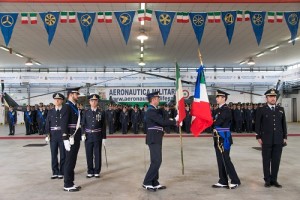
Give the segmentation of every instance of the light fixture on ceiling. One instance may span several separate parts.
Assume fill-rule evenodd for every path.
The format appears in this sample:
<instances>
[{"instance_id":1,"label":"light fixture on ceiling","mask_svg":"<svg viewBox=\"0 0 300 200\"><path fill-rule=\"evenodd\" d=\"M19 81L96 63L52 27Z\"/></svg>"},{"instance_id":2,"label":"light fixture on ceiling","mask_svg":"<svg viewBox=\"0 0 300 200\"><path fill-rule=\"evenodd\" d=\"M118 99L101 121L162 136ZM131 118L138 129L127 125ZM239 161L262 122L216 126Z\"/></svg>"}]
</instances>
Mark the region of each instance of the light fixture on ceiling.
<instances>
[{"instance_id":1,"label":"light fixture on ceiling","mask_svg":"<svg viewBox=\"0 0 300 200\"><path fill-rule=\"evenodd\" d=\"M9 50L9 49L3 46L0 46L0 50L1 49L8 52Z\"/></svg>"},{"instance_id":2,"label":"light fixture on ceiling","mask_svg":"<svg viewBox=\"0 0 300 200\"><path fill-rule=\"evenodd\" d=\"M250 58L247 63L249 65L255 65L255 63L253 59L254 58Z\"/></svg>"},{"instance_id":3,"label":"light fixture on ceiling","mask_svg":"<svg viewBox=\"0 0 300 200\"><path fill-rule=\"evenodd\" d=\"M28 58L25 64L27 66L32 66L33 64L31 59L29 58Z\"/></svg>"},{"instance_id":4,"label":"light fixture on ceiling","mask_svg":"<svg viewBox=\"0 0 300 200\"><path fill-rule=\"evenodd\" d=\"M144 48L143 44L140 48L141 52L145 51L144 50Z\"/></svg>"},{"instance_id":5,"label":"light fixture on ceiling","mask_svg":"<svg viewBox=\"0 0 300 200\"><path fill-rule=\"evenodd\" d=\"M41 63L36 61L34 61L35 64L39 66L41 65Z\"/></svg>"},{"instance_id":6,"label":"light fixture on ceiling","mask_svg":"<svg viewBox=\"0 0 300 200\"><path fill-rule=\"evenodd\" d=\"M241 65L242 65L246 63L248 61L243 61L238 64Z\"/></svg>"},{"instance_id":7,"label":"light fixture on ceiling","mask_svg":"<svg viewBox=\"0 0 300 200\"><path fill-rule=\"evenodd\" d=\"M144 57L144 53L142 51L140 54L141 59L142 58Z\"/></svg>"},{"instance_id":8,"label":"light fixture on ceiling","mask_svg":"<svg viewBox=\"0 0 300 200\"><path fill-rule=\"evenodd\" d=\"M276 46L272 48L269 50L273 51L279 48L279 46Z\"/></svg>"},{"instance_id":9,"label":"light fixture on ceiling","mask_svg":"<svg viewBox=\"0 0 300 200\"><path fill-rule=\"evenodd\" d=\"M138 36L137 39L143 41L148 39L148 37L145 32L145 31L142 30Z\"/></svg>"},{"instance_id":10,"label":"light fixture on ceiling","mask_svg":"<svg viewBox=\"0 0 300 200\"><path fill-rule=\"evenodd\" d=\"M18 53L15 53L16 56L23 58L24 56Z\"/></svg>"},{"instance_id":11,"label":"light fixture on ceiling","mask_svg":"<svg viewBox=\"0 0 300 200\"><path fill-rule=\"evenodd\" d=\"M256 57L260 57L264 55L266 53L263 52L258 54L257 53Z\"/></svg>"},{"instance_id":12,"label":"light fixture on ceiling","mask_svg":"<svg viewBox=\"0 0 300 200\"><path fill-rule=\"evenodd\" d=\"M145 66L146 64L143 59L144 58L140 58L140 60L138 64L140 65L138 66Z\"/></svg>"}]
</instances>

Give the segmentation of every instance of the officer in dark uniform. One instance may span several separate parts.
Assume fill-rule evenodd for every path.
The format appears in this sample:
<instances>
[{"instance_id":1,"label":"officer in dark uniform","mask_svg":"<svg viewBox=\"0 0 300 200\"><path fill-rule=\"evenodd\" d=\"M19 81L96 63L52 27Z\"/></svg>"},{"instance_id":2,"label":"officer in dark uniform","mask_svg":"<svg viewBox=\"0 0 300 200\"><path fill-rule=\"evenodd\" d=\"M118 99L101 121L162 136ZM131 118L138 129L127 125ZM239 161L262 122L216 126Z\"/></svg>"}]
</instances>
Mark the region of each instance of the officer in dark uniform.
<instances>
[{"instance_id":1,"label":"officer in dark uniform","mask_svg":"<svg viewBox=\"0 0 300 200\"><path fill-rule=\"evenodd\" d=\"M232 138L230 130L230 126L232 119L232 113L226 103L227 98L229 94L221 90L217 90L216 96L216 100L218 105L214 119L214 124L213 122L214 130L213 137L214 141L214 145L217 159L219 175L219 180L217 184L212 185L213 188L229 188L234 189L238 187L241 183L233 164L230 158L230 147L232 143ZM229 182L229 178L231 179L231 183Z\"/></svg>"},{"instance_id":2,"label":"officer in dark uniform","mask_svg":"<svg viewBox=\"0 0 300 200\"><path fill-rule=\"evenodd\" d=\"M64 191L73 192L79 191L82 187L74 185L74 170L76 165L77 157L80 146L81 135L80 120L80 111L77 107L77 103L79 95L79 87L77 88L71 88L67 89L68 93L68 99L66 103L67 108L67 112L62 116L62 129L64 145L66 150L66 156L64 176Z\"/></svg>"},{"instance_id":3,"label":"officer in dark uniform","mask_svg":"<svg viewBox=\"0 0 300 200\"><path fill-rule=\"evenodd\" d=\"M102 142L105 146L106 134L106 125L105 112L97 108L98 104L98 100L100 99L100 96L96 94L93 94L88 97L91 108L85 111L83 115L82 122L82 141L85 141L86 154L87 164L87 178L95 177L96 178L100 178L101 164L101 156Z\"/></svg>"},{"instance_id":4,"label":"officer in dark uniform","mask_svg":"<svg viewBox=\"0 0 300 200\"><path fill-rule=\"evenodd\" d=\"M274 186L279 188L283 187L277 182L277 178L281 157L282 151L282 147L286 145L287 137L287 129L285 113L283 107L276 106L277 94L279 92L274 89L270 89L265 92L266 100L267 104L262 107L258 108L256 112L256 119L255 126L256 138L262 147L263 170L264 174L265 186L266 187Z\"/></svg>"},{"instance_id":5,"label":"officer in dark uniform","mask_svg":"<svg viewBox=\"0 0 300 200\"><path fill-rule=\"evenodd\" d=\"M139 130L139 125L141 121L141 118L139 109L138 105L135 105L131 114L131 119L133 131L134 134L138 134Z\"/></svg>"},{"instance_id":6,"label":"officer in dark uniform","mask_svg":"<svg viewBox=\"0 0 300 200\"><path fill-rule=\"evenodd\" d=\"M149 146L151 163L143 182L143 188L151 191L155 191L158 189L166 189L166 186L161 186L158 180L159 178L159 170L162 160L162 141L164 132L163 129L164 126L172 125L176 126L176 121L172 118L164 120L157 107L159 104L160 99L159 96L159 92L154 92L146 95L150 104L146 113L146 121L147 127L146 144Z\"/></svg>"},{"instance_id":7,"label":"officer in dark uniform","mask_svg":"<svg viewBox=\"0 0 300 200\"><path fill-rule=\"evenodd\" d=\"M40 106L38 111L37 109L37 115L36 119L37 117L38 129L39 135L43 135L45 130L46 115L46 111L44 109L43 111L43 106L41 106Z\"/></svg>"},{"instance_id":8,"label":"officer in dark uniform","mask_svg":"<svg viewBox=\"0 0 300 200\"><path fill-rule=\"evenodd\" d=\"M9 125L9 135L14 135L15 133L15 126L17 122L17 114L15 110L14 110L12 106L9 106L9 111L7 113L7 118Z\"/></svg>"},{"instance_id":9,"label":"officer in dark uniform","mask_svg":"<svg viewBox=\"0 0 300 200\"><path fill-rule=\"evenodd\" d=\"M186 116L183 120L184 129L186 133L190 133L191 122L192 118L190 110L190 106L187 104L185 104L185 108Z\"/></svg>"},{"instance_id":10,"label":"officer in dark uniform","mask_svg":"<svg viewBox=\"0 0 300 200\"><path fill-rule=\"evenodd\" d=\"M254 113L252 107L253 106L249 103L247 106L246 104L247 108L246 110L245 108L245 116L246 128L246 132L248 133L252 133L252 126L254 118Z\"/></svg>"},{"instance_id":11,"label":"officer in dark uniform","mask_svg":"<svg viewBox=\"0 0 300 200\"><path fill-rule=\"evenodd\" d=\"M54 93L53 96L55 107L49 111L49 113L46 119L45 130L45 131L47 135L45 139L48 142L50 142L51 158L52 174L51 179L62 179L64 174L65 154L65 149L62 137L62 128L61 130L62 124L62 118L61 120L62 114L63 114L67 112L67 107L64 105L63 107L63 102L65 98L61 93ZM60 161L58 164L58 149L60 153Z\"/></svg>"},{"instance_id":12,"label":"officer in dark uniform","mask_svg":"<svg viewBox=\"0 0 300 200\"><path fill-rule=\"evenodd\" d=\"M234 117L236 129L237 133L242 133L242 129L244 117L244 112L241 108L241 106L240 101L237 105L237 109L234 110Z\"/></svg>"},{"instance_id":13,"label":"officer in dark uniform","mask_svg":"<svg viewBox=\"0 0 300 200\"><path fill-rule=\"evenodd\" d=\"M163 119L166 120L170 118L172 118L171 115L172 114L169 108L169 105L165 104L164 106L163 115ZM164 129L165 133L166 133L170 134L171 130L171 126L165 126Z\"/></svg>"},{"instance_id":14,"label":"officer in dark uniform","mask_svg":"<svg viewBox=\"0 0 300 200\"><path fill-rule=\"evenodd\" d=\"M27 105L26 110L25 112L24 110L24 119L26 130L26 135L34 134L33 133L33 119L30 105Z\"/></svg>"},{"instance_id":15,"label":"officer in dark uniform","mask_svg":"<svg viewBox=\"0 0 300 200\"><path fill-rule=\"evenodd\" d=\"M146 122L145 117L146 112L148 108L148 105L146 104L145 103L141 112L141 119L143 126L143 133L146 134L147 132Z\"/></svg>"},{"instance_id":16,"label":"officer in dark uniform","mask_svg":"<svg viewBox=\"0 0 300 200\"><path fill-rule=\"evenodd\" d=\"M115 125L116 115L115 110L114 110L112 105L110 103L108 109L106 112L106 117L109 128L109 134L113 134L115 132L114 128L115 130Z\"/></svg>"},{"instance_id":17,"label":"officer in dark uniform","mask_svg":"<svg viewBox=\"0 0 300 200\"><path fill-rule=\"evenodd\" d=\"M127 108L128 107L124 106L122 111L120 115L120 120L122 132L122 134L127 134L129 122L129 114L127 110Z\"/></svg>"}]
</instances>

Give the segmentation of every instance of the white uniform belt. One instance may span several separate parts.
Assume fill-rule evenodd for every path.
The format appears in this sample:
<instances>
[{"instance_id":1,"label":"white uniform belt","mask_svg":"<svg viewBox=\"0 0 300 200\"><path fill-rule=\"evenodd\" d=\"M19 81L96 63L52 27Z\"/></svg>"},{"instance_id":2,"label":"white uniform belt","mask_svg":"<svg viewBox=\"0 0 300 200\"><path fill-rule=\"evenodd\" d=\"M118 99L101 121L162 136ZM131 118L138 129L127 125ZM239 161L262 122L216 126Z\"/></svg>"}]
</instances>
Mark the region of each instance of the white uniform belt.
<instances>
[{"instance_id":1,"label":"white uniform belt","mask_svg":"<svg viewBox=\"0 0 300 200\"><path fill-rule=\"evenodd\" d=\"M153 127L149 127L148 130L156 130L163 131L163 127L155 126Z\"/></svg>"},{"instance_id":2,"label":"white uniform belt","mask_svg":"<svg viewBox=\"0 0 300 200\"><path fill-rule=\"evenodd\" d=\"M61 127L50 127L50 130L61 130Z\"/></svg>"},{"instance_id":3,"label":"white uniform belt","mask_svg":"<svg viewBox=\"0 0 300 200\"><path fill-rule=\"evenodd\" d=\"M97 128L99 129L92 129L94 130L89 129L85 129L86 134L87 133L90 133L101 132L101 128Z\"/></svg>"}]
</instances>

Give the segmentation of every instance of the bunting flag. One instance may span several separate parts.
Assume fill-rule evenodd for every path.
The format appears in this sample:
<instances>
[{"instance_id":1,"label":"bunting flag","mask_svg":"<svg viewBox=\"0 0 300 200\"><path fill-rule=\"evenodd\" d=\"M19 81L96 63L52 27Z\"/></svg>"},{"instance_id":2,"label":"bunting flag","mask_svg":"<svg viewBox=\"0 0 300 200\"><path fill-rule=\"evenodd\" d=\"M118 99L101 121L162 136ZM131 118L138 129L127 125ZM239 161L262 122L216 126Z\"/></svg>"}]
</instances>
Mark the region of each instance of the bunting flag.
<instances>
[{"instance_id":1,"label":"bunting flag","mask_svg":"<svg viewBox=\"0 0 300 200\"><path fill-rule=\"evenodd\" d=\"M138 21L144 21L145 19L145 9L140 9L136 12L138 12Z\"/></svg>"},{"instance_id":2,"label":"bunting flag","mask_svg":"<svg viewBox=\"0 0 300 200\"><path fill-rule=\"evenodd\" d=\"M112 12L106 12L104 13L105 19L105 23L112 23Z\"/></svg>"},{"instance_id":3,"label":"bunting flag","mask_svg":"<svg viewBox=\"0 0 300 200\"><path fill-rule=\"evenodd\" d=\"M214 12L214 22L216 23L220 23L221 21L221 12L217 11L219 12Z\"/></svg>"},{"instance_id":4,"label":"bunting flag","mask_svg":"<svg viewBox=\"0 0 300 200\"><path fill-rule=\"evenodd\" d=\"M190 18L192 26L194 30L194 32L198 41L198 45L200 45L202 38L205 26L206 21L207 13L189 13Z\"/></svg>"},{"instance_id":5,"label":"bunting flag","mask_svg":"<svg viewBox=\"0 0 300 200\"><path fill-rule=\"evenodd\" d=\"M263 32L265 21L265 16L266 12L250 12L250 16L253 29L254 32L256 37L257 43L259 46L260 44Z\"/></svg>"},{"instance_id":6,"label":"bunting flag","mask_svg":"<svg viewBox=\"0 0 300 200\"><path fill-rule=\"evenodd\" d=\"M98 23L104 23L104 13L102 12L98 12L97 15L97 19Z\"/></svg>"},{"instance_id":7,"label":"bunting flag","mask_svg":"<svg viewBox=\"0 0 300 200\"><path fill-rule=\"evenodd\" d=\"M153 11L149 9L146 9L145 17L145 21L151 21L152 19L152 15Z\"/></svg>"},{"instance_id":8,"label":"bunting flag","mask_svg":"<svg viewBox=\"0 0 300 200\"><path fill-rule=\"evenodd\" d=\"M268 23L274 23L275 21L275 12L267 12Z\"/></svg>"},{"instance_id":9,"label":"bunting flag","mask_svg":"<svg viewBox=\"0 0 300 200\"><path fill-rule=\"evenodd\" d=\"M243 11L241 10L237 10L237 17L236 21L240 21L238 22L243 21Z\"/></svg>"},{"instance_id":10,"label":"bunting flag","mask_svg":"<svg viewBox=\"0 0 300 200\"><path fill-rule=\"evenodd\" d=\"M196 137L207 128L211 126L213 122L207 93L206 86L204 71L204 67L200 66L197 71L198 73L195 87L194 98L194 102L193 100L191 111L192 121L190 130L194 135Z\"/></svg>"},{"instance_id":11,"label":"bunting flag","mask_svg":"<svg viewBox=\"0 0 300 200\"><path fill-rule=\"evenodd\" d=\"M175 12L169 12L159 11L155 11L158 24L159 24L159 26L163 40L165 46L168 37L172 24L175 14Z\"/></svg>"},{"instance_id":12,"label":"bunting flag","mask_svg":"<svg viewBox=\"0 0 300 200\"><path fill-rule=\"evenodd\" d=\"M125 11L123 12L114 12L115 16L117 20L123 35L124 39L127 45L127 43L130 35L131 29L131 28L135 14L135 11Z\"/></svg>"},{"instance_id":13,"label":"bunting flag","mask_svg":"<svg viewBox=\"0 0 300 200\"><path fill-rule=\"evenodd\" d=\"M180 74L179 66L176 62L176 106L178 113L177 111L178 118L178 122L177 120L178 125L182 126L182 123L185 117L186 117L185 106L185 101L184 101L182 85Z\"/></svg>"},{"instance_id":14,"label":"bunting flag","mask_svg":"<svg viewBox=\"0 0 300 200\"><path fill-rule=\"evenodd\" d=\"M235 11L226 11L222 12L222 20L226 30L226 34L230 45L232 38L233 34L235 25L237 12Z\"/></svg>"},{"instance_id":15,"label":"bunting flag","mask_svg":"<svg viewBox=\"0 0 300 200\"><path fill-rule=\"evenodd\" d=\"M43 13L39 13L42 20L44 24L44 26L47 32L48 36L48 44L51 45L51 43L55 34L57 26L59 19L60 12L45 12Z\"/></svg>"},{"instance_id":16,"label":"bunting flag","mask_svg":"<svg viewBox=\"0 0 300 200\"><path fill-rule=\"evenodd\" d=\"M63 11L65 12L61 12L60 15L60 22L63 23L67 23L67 12Z\"/></svg>"},{"instance_id":17,"label":"bunting flag","mask_svg":"<svg viewBox=\"0 0 300 200\"><path fill-rule=\"evenodd\" d=\"M5 43L7 47L9 43L14 29L14 27L16 23L18 17L18 13L0 13L0 27Z\"/></svg>"},{"instance_id":18,"label":"bunting flag","mask_svg":"<svg viewBox=\"0 0 300 200\"><path fill-rule=\"evenodd\" d=\"M207 13L208 17L208 23L214 23L214 12L209 12Z\"/></svg>"},{"instance_id":19,"label":"bunting flag","mask_svg":"<svg viewBox=\"0 0 300 200\"><path fill-rule=\"evenodd\" d=\"M30 23L33 24L37 24L37 13L30 13Z\"/></svg>"},{"instance_id":20,"label":"bunting flag","mask_svg":"<svg viewBox=\"0 0 300 200\"><path fill-rule=\"evenodd\" d=\"M276 12L276 22L278 23L282 23L283 19L283 12Z\"/></svg>"},{"instance_id":21,"label":"bunting flag","mask_svg":"<svg viewBox=\"0 0 300 200\"><path fill-rule=\"evenodd\" d=\"M76 21L76 13L74 12L69 12L69 23L75 23Z\"/></svg>"},{"instance_id":22,"label":"bunting flag","mask_svg":"<svg viewBox=\"0 0 300 200\"><path fill-rule=\"evenodd\" d=\"M188 12L177 12L176 16L177 20L177 23L188 23L189 21L189 16Z\"/></svg>"},{"instance_id":23,"label":"bunting flag","mask_svg":"<svg viewBox=\"0 0 300 200\"><path fill-rule=\"evenodd\" d=\"M297 36L297 34L299 23L300 12L285 12L284 14L285 20L289 29L291 33L291 38L293 46L295 43L295 39Z\"/></svg>"},{"instance_id":24,"label":"bunting flag","mask_svg":"<svg viewBox=\"0 0 300 200\"><path fill-rule=\"evenodd\" d=\"M21 13L21 24L28 24L29 20L28 13Z\"/></svg>"},{"instance_id":25,"label":"bunting flag","mask_svg":"<svg viewBox=\"0 0 300 200\"><path fill-rule=\"evenodd\" d=\"M85 42L87 45L89 37L94 23L95 15L97 13L84 13L78 12L77 15L78 20L80 25Z\"/></svg>"},{"instance_id":26,"label":"bunting flag","mask_svg":"<svg viewBox=\"0 0 300 200\"><path fill-rule=\"evenodd\" d=\"M246 10L244 13L245 22L246 21L250 21L250 11Z\"/></svg>"}]
</instances>

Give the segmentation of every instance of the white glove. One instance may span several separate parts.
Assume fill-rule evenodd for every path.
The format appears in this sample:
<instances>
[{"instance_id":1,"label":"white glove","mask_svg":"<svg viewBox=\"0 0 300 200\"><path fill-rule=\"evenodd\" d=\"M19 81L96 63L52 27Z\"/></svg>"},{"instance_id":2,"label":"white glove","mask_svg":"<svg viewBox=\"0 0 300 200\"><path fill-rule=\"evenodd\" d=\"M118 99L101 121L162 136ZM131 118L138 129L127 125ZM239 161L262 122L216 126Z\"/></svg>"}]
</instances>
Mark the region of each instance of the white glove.
<instances>
[{"instance_id":1,"label":"white glove","mask_svg":"<svg viewBox=\"0 0 300 200\"><path fill-rule=\"evenodd\" d=\"M86 139L86 135L84 133L81 137L81 141L82 139L83 143Z\"/></svg>"},{"instance_id":2,"label":"white glove","mask_svg":"<svg viewBox=\"0 0 300 200\"><path fill-rule=\"evenodd\" d=\"M45 137L45 141L48 143L50 140L50 139L49 135Z\"/></svg>"},{"instance_id":3,"label":"white glove","mask_svg":"<svg viewBox=\"0 0 300 200\"><path fill-rule=\"evenodd\" d=\"M70 141L68 140L63 140L66 151L70 151L71 145L70 146Z\"/></svg>"},{"instance_id":4,"label":"white glove","mask_svg":"<svg viewBox=\"0 0 300 200\"><path fill-rule=\"evenodd\" d=\"M106 146L106 139L102 139L102 142L103 146Z\"/></svg>"},{"instance_id":5,"label":"white glove","mask_svg":"<svg viewBox=\"0 0 300 200\"><path fill-rule=\"evenodd\" d=\"M175 118L176 121L180 120L179 119L179 115L177 114Z\"/></svg>"}]
</instances>

